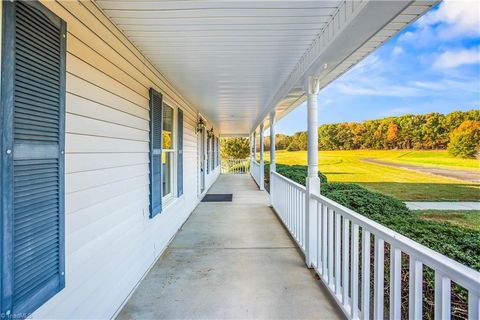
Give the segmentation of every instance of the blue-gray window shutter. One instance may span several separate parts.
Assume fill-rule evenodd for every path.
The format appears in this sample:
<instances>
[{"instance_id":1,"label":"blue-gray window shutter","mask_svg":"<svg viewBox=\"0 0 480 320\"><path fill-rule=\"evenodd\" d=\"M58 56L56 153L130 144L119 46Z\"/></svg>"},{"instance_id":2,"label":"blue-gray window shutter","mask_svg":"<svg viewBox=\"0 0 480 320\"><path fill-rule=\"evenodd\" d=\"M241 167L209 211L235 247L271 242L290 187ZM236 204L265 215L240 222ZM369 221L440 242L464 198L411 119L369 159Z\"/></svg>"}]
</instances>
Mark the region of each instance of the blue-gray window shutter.
<instances>
[{"instance_id":1,"label":"blue-gray window shutter","mask_svg":"<svg viewBox=\"0 0 480 320\"><path fill-rule=\"evenodd\" d=\"M151 88L149 94L150 92L150 218L152 218L162 211L162 132L162 102L163 98L160 93Z\"/></svg>"},{"instance_id":2,"label":"blue-gray window shutter","mask_svg":"<svg viewBox=\"0 0 480 320\"><path fill-rule=\"evenodd\" d=\"M180 197L183 193L183 111L180 109L178 109L177 123L178 131L178 139L177 137L178 142L178 146L177 167L177 196Z\"/></svg>"},{"instance_id":3,"label":"blue-gray window shutter","mask_svg":"<svg viewBox=\"0 0 480 320\"><path fill-rule=\"evenodd\" d=\"M207 164L206 162L207 170L207 174L209 174L210 170L210 143L211 139L208 132L207 133Z\"/></svg>"},{"instance_id":4,"label":"blue-gray window shutter","mask_svg":"<svg viewBox=\"0 0 480 320\"><path fill-rule=\"evenodd\" d=\"M66 23L38 2L3 1L2 100L0 109L1 157L1 199L0 214L2 223L1 234L1 314L23 317L35 310L63 288L65 280L64 257L64 156Z\"/></svg>"}]
</instances>

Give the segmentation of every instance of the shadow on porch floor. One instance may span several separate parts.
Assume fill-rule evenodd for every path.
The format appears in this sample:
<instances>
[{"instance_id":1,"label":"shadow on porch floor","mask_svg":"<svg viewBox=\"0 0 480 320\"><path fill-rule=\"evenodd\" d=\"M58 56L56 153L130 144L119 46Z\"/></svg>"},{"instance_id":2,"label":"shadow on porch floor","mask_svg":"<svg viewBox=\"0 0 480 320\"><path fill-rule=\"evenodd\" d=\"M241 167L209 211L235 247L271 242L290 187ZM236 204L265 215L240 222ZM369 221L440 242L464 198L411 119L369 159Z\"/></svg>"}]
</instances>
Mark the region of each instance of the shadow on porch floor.
<instances>
[{"instance_id":1,"label":"shadow on porch floor","mask_svg":"<svg viewBox=\"0 0 480 320\"><path fill-rule=\"evenodd\" d=\"M116 319L143 319L202 318L215 319L235 318L240 319L263 318L282 318L286 319L313 318L332 319L343 318L335 303L329 298L328 293L305 266L302 256L270 207L267 192L259 191L250 175L221 175L208 193L233 193L233 203L200 203L166 250L134 293Z\"/></svg>"}]
</instances>

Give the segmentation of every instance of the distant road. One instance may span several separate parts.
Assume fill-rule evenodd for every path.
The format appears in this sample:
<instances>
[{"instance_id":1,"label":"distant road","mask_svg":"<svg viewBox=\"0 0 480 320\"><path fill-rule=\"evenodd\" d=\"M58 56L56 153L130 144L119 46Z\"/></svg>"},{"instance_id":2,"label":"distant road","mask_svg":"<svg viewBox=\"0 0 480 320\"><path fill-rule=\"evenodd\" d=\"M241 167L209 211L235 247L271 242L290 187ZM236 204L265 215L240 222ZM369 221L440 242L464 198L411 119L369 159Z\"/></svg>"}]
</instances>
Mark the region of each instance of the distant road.
<instances>
[{"instance_id":1,"label":"distant road","mask_svg":"<svg viewBox=\"0 0 480 320\"><path fill-rule=\"evenodd\" d=\"M362 161L383 165L400 168L426 173L442 176L444 177L453 178L469 182L480 182L480 173L475 171L465 170L449 169L434 167L420 166L408 164L402 164L389 162L371 158L363 158Z\"/></svg>"},{"instance_id":2,"label":"distant road","mask_svg":"<svg viewBox=\"0 0 480 320\"><path fill-rule=\"evenodd\" d=\"M474 210L480 210L480 202L404 202L410 210L453 210L457 211Z\"/></svg>"}]
</instances>

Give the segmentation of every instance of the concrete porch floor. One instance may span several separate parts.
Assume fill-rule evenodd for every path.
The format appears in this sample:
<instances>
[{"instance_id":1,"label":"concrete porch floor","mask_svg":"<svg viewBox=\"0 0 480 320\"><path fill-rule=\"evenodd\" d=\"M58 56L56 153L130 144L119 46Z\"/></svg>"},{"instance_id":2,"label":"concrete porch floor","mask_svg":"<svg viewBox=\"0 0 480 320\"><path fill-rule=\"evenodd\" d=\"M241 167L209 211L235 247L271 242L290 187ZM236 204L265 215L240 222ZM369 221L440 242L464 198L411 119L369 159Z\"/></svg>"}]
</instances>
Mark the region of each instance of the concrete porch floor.
<instances>
[{"instance_id":1,"label":"concrete porch floor","mask_svg":"<svg viewBox=\"0 0 480 320\"><path fill-rule=\"evenodd\" d=\"M221 175L208 193L233 193L233 203L200 203L166 250L142 282L119 314L117 319L224 319L228 318L243 319L264 319L268 318L299 319L337 319L343 316L320 282L305 265L302 256L270 207L267 193L259 190L250 175Z\"/></svg>"}]
</instances>

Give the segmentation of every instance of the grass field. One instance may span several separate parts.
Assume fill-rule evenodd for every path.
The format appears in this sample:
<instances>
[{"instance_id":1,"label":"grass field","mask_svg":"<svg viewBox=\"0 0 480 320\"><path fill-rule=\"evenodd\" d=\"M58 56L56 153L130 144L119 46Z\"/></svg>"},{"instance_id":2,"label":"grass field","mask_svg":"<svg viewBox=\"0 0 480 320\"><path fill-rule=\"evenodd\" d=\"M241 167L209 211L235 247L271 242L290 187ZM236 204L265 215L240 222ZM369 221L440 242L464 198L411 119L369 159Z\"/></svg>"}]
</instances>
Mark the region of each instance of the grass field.
<instances>
[{"instance_id":1,"label":"grass field","mask_svg":"<svg viewBox=\"0 0 480 320\"><path fill-rule=\"evenodd\" d=\"M351 182L358 183L373 191L381 192L406 201L480 201L480 183L468 182L451 178L373 163L368 163L361 159L368 158L398 163L462 170L480 171L480 165L478 160L468 159L460 159L449 156L446 151L416 151L394 150L355 150L351 151L319 151L319 170L326 175L331 182ZM306 165L307 161L307 151L294 152L282 151L277 151L277 163ZM265 160L269 159L268 152Z\"/></svg>"},{"instance_id":2,"label":"grass field","mask_svg":"<svg viewBox=\"0 0 480 320\"><path fill-rule=\"evenodd\" d=\"M480 211L476 210L465 211L449 210L424 210L420 211L414 211L418 218L425 220L430 220L447 223L473 230L480 232Z\"/></svg>"}]
</instances>

